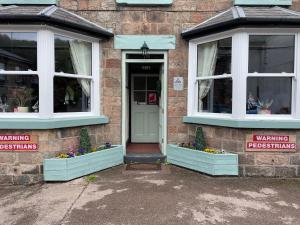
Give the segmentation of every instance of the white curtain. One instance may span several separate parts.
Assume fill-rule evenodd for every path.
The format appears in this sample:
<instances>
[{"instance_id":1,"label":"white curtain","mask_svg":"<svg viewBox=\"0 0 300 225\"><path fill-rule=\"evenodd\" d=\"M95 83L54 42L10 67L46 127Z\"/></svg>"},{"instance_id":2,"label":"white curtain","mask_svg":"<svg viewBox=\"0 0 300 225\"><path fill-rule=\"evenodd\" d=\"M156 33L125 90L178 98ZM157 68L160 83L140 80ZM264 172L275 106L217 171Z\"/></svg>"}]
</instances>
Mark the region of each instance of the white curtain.
<instances>
[{"instance_id":1,"label":"white curtain","mask_svg":"<svg viewBox=\"0 0 300 225\"><path fill-rule=\"evenodd\" d=\"M86 42L78 40L71 40L69 41L71 52L71 58L73 66L74 69L76 74L87 75L91 75L91 64L92 48L90 44ZM90 83L88 80L84 79L78 79L79 82L84 93L89 98L91 94Z\"/></svg>"},{"instance_id":2,"label":"white curtain","mask_svg":"<svg viewBox=\"0 0 300 225\"><path fill-rule=\"evenodd\" d=\"M200 77L206 77L213 76L215 70L217 58L217 42L211 42L209 43L203 44L198 46L198 72L197 76ZM198 98L199 102L198 103L199 110L203 110L203 100L207 95L208 94L212 84L212 80L210 79L208 80L203 80L199 81L199 85Z\"/></svg>"}]
</instances>

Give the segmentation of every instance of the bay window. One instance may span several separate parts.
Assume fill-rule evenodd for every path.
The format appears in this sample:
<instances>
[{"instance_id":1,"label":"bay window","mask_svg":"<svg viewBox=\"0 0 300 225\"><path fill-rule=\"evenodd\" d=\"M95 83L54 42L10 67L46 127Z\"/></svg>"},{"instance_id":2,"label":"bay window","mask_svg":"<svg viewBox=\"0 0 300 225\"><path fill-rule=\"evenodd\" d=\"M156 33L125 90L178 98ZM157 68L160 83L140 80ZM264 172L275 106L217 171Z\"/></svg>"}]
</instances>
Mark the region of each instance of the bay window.
<instances>
[{"instance_id":1,"label":"bay window","mask_svg":"<svg viewBox=\"0 0 300 225\"><path fill-rule=\"evenodd\" d=\"M298 67L296 59L300 58L300 51L295 47L300 45L300 33L267 33L261 30L255 33L252 28L249 32L242 30L235 30L227 33L222 38L222 34L217 34L193 40L190 42L189 55L189 80L188 113L189 116L225 118L252 120L268 119L285 118L299 118L300 114L299 107L300 95L297 78Z\"/></svg>"},{"instance_id":2,"label":"bay window","mask_svg":"<svg viewBox=\"0 0 300 225\"><path fill-rule=\"evenodd\" d=\"M21 31L0 31L0 117L36 117L46 118L77 115L98 116L100 112L99 101L99 57L100 51L98 39L93 38L78 34L57 30L37 30L25 32Z\"/></svg>"}]
</instances>

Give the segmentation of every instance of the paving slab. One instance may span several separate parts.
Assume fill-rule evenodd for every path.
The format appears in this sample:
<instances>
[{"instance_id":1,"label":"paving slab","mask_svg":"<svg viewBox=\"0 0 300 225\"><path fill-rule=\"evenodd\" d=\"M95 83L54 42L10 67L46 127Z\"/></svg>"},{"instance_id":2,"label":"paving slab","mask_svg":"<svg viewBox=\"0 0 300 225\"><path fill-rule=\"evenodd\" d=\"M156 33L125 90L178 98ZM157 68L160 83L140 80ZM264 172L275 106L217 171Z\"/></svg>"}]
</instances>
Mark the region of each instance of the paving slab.
<instances>
[{"instance_id":1,"label":"paving slab","mask_svg":"<svg viewBox=\"0 0 300 225\"><path fill-rule=\"evenodd\" d=\"M177 167L169 166L170 173L123 173L124 166L120 166L96 174L96 182L88 183L82 178L69 183L50 183L28 187L0 187L0 224L45 225L154 225L212 225L216 224L245 225L261 224L268 225L300 225L300 179L284 179L223 177L215 178Z\"/></svg>"}]
</instances>

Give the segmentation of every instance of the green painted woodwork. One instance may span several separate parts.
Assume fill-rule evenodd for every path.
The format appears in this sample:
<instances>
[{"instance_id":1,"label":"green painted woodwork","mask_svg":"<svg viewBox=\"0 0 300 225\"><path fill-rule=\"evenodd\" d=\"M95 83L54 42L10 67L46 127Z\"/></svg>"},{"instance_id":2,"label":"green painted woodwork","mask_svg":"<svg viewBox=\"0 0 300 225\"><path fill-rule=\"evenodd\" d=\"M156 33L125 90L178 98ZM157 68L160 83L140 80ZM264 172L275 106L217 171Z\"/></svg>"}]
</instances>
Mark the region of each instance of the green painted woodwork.
<instances>
[{"instance_id":1,"label":"green painted woodwork","mask_svg":"<svg viewBox=\"0 0 300 225\"><path fill-rule=\"evenodd\" d=\"M107 124L109 121L108 117L102 116L95 116L93 117L89 117L67 118L59 118L43 119L27 118L21 119L5 118L1 118L0 121L0 129L35 129L39 130L48 129L52 129L68 127L73 127L91 125L103 124Z\"/></svg>"},{"instance_id":2,"label":"green painted woodwork","mask_svg":"<svg viewBox=\"0 0 300 225\"><path fill-rule=\"evenodd\" d=\"M212 154L197 150L187 149L189 148L177 147L179 146L169 144L167 147L167 160L169 163L200 172L215 176L226 175L238 176L238 155L229 153L221 154Z\"/></svg>"},{"instance_id":3,"label":"green painted woodwork","mask_svg":"<svg viewBox=\"0 0 300 225\"><path fill-rule=\"evenodd\" d=\"M17 4L24 5L28 4L28 5L32 4L37 5L46 5L57 4L58 2L58 0L0 0L0 4L10 5Z\"/></svg>"},{"instance_id":4,"label":"green painted woodwork","mask_svg":"<svg viewBox=\"0 0 300 225\"><path fill-rule=\"evenodd\" d=\"M292 5L292 0L235 0L234 3L236 5L277 5L288 6Z\"/></svg>"},{"instance_id":5,"label":"green painted woodwork","mask_svg":"<svg viewBox=\"0 0 300 225\"><path fill-rule=\"evenodd\" d=\"M149 6L156 5L171 5L173 2L173 0L116 0L117 4L132 5L145 5Z\"/></svg>"},{"instance_id":6,"label":"green painted woodwork","mask_svg":"<svg viewBox=\"0 0 300 225\"><path fill-rule=\"evenodd\" d=\"M173 35L116 35L114 39L114 46L116 49L135 50L140 50L145 41L146 42L150 50L164 50L175 49L176 47L176 37Z\"/></svg>"},{"instance_id":7,"label":"green painted woodwork","mask_svg":"<svg viewBox=\"0 0 300 225\"><path fill-rule=\"evenodd\" d=\"M96 152L85 154L87 155L77 156L73 158L62 159L56 158L49 159L45 159L43 164L44 174L44 181L68 181L80 177L102 170L119 165L123 164L123 146L119 145L111 149L104 150Z\"/></svg>"},{"instance_id":8,"label":"green painted woodwork","mask_svg":"<svg viewBox=\"0 0 300 225\"><path fill-rule=\"evenodd\" d=\"M271 129L300 129L300 120L293 119L289 120L282 120L278 119L270 120L237 120L229 118L218 118L216 117L212 118L197 116L187 116L183 118L183 123L200 124L218 126L226 127L239 128L247 128L262 129L266 128Z\"/></svg>"}]
</instances>

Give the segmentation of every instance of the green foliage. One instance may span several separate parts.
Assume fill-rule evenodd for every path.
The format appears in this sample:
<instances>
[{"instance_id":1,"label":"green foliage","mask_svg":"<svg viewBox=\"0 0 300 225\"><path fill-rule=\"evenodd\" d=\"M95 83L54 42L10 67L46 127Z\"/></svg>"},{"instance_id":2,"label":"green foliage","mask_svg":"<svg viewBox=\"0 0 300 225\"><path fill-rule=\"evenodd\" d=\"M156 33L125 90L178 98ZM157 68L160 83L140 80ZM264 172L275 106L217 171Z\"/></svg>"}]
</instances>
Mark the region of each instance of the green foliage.
<instances>
[{"instance_id":1,"label":"green foliage","mask_svg":"<svg viewBox=\"0 0 300 225\"><path fill-rule=\"evenodd\" d=\"M201 127L198 127L196 131L195 146L197 150L203 151L206 146L203 130Z\"/></svg>"},{"instance_id":2,"label":"green foliage","mask_svg":"<svg viewBox=\"0 0 300 225\"><path fill-rule=\"evenodd\" d=\"M90 182L95 182L97 178L95 175L88 175L90 176L86 176L86 181L92 183Z\"/></svg>"},{"instance_id":3,"label":"green foliage","mask_svg":"<svg viewBox=\"0 0 300 225\"><path fill-rule=\"evenodd\" d=\"M87 152L90 152L91 150L91 145L89 136L87 128L82 128L80 134L80 147L78 148L83 149Z\"/></svg>"}]
</instances>

